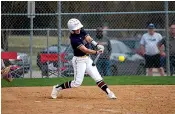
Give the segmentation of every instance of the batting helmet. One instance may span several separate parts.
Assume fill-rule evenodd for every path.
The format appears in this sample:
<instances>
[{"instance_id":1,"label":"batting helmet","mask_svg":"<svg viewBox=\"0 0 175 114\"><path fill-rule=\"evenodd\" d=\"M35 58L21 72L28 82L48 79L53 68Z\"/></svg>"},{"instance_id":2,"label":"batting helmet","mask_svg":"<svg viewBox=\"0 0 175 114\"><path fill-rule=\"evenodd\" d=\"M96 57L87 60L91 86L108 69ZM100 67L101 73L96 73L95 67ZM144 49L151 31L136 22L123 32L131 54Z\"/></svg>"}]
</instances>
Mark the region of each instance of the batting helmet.
<instances>
[{"instance_id":1,"label":"batting helmet","mask_svg":"<svg viewBox=\"0 0 175 114\"><path fill-rule=\"evenodd\" d=\"M69 20L67 24L68 28L71 33L73 33L73 30L77 30L83 27L83 26L79 20L75 18L73 18Z\"/></svg>"}]
</instances>

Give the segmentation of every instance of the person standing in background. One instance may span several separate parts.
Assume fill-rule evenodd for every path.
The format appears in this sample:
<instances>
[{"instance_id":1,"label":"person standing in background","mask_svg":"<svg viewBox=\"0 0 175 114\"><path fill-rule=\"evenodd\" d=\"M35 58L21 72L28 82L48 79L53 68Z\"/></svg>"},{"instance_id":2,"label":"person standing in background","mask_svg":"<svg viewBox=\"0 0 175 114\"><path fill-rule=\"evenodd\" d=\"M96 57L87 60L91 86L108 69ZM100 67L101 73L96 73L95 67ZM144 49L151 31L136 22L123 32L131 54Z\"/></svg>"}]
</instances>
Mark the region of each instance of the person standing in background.
<instances>
[{"instance_id":1,"label":"person standing in background","mask_svg":"<svg viewBox=\"0 0 175 114\"><path fill-rule=\"evenodd\" d=\"M175 74L175 23L173 23L172 25L171 23L170 30L170 35L169 42L169 46L170 50L169 48L170 54L170 73L172 76L174 72ZM162 39L159 43L159 47L161 47L163 44L165 47L166 50L166 39Z\"/></svg>"},{"instance_id":2,"label":"person standing in background","mask_svg":"<svg viewBox=\"0 0 175 114\"><path fill-rule=\"evenodd\" d=\"M100 73L104 76L109 76L111 75L110 66L110 62L109 58L110 59L109 57L110 53L109 38L103 34L103 28L99 27L96 29L96 35L95 39L99 44L104 46L105 48L104 52L101 56L100 54L100 57L97 63L97 67Z\"/></svg>"},{"instance_id":3,"label":"person standing in background","mask_svg":"<svg viewBox=\"0 0 175 114\"><path fill-rule=\"evenodd\" d=\"M155 25L151 23L151 24L148 25L148 33L145 33L142 37L140 43L141 45L141 49L146 61L146 68L148 68L148 75L151 76L153 75L153 68L157 68L161 76L164 76L164 70L161 66L160 62L160 58L161 56L159 55L163 55L162 52L161 48L158 45L158 44L162 39L162 38L161 34L160 34L156 32L155 31Z\"/></svg>"}]
</instances>

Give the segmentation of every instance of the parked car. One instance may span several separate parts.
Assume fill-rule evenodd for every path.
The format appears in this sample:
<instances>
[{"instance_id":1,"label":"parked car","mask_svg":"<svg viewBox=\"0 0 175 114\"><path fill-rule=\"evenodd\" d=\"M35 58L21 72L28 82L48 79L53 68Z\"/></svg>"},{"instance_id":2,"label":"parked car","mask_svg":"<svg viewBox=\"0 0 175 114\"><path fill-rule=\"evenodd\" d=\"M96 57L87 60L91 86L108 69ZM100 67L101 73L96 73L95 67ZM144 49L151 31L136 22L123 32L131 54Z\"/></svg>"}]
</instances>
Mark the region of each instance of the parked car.
<instances>
[{"instance_id":1,"label":"parked car","mask_svg":"<svg viewBox=\"0 0 175 114\"><path fill-rule=\"evenodd\" d=\"M111 67L112 75L146 75L145 60L143 57L138 54L134 52L126 45L122 42L117 40L110 40L111 52L110 59L111 63ZM123 62L119 62L117 57L121 55L123 56L127 59Z\"/></svg>"},{"instance_id":2,"label":"parked car","mask_svg":"<svg viewBox=\"0 0 175 114\"><path fill-rule=\"evenodd\" d=\"M145 61L143 57L138 54L134 52L127 46L122 42L117 40L110 40L110 45L111 51L109 56L110 58L111 68L110 66L112 73L111 71L111 76L122 75L146 75ZM73 50L71 46L68 46L66 50L65 51L65 55L66 53L65 59L70 62L64 65L67 67L67 71L66 69L63 74L66 76L74 75L73 74L73 66L72 68L71 60L73 56ZM118 60L118 56L122 56L120 55L125 56L126 60L123 62L119 62Z\"/></svg>"},{"instance_id":3,"label":"parked car","mask_svg":"<svg viewBox=\"0 0 175 114\"><path fill-rule=\"evenodd\" d=\"M50 46L41 50L37 55L37 65L40 69L42 73L43 76L47 76L48 74L48 68L46 64L41 63L40 56L40 54L45 53L50 53L48 54L53 53L58 53L58 45L53 45L51 46ZM61 55L63 55L64 55L67 45L63 45L62 43L61 48ZM53 62L55 68L56 67L58 66L58 62ZM64 56L60 56L62 57ZM65 58L61 58L63 59Z\"/></svg>"},{"instance_id":4,"label":"parked car","mask_svg":"<svg viewBox=\"0 0 175 114\"><path fill-rule=\"evenodd\" d=\"M142 56L143 56L141 52L140 45L140 38L120 38L117 40L121 41L126 45L132 50L136 53Z\"/></svg>"}]
</instances>

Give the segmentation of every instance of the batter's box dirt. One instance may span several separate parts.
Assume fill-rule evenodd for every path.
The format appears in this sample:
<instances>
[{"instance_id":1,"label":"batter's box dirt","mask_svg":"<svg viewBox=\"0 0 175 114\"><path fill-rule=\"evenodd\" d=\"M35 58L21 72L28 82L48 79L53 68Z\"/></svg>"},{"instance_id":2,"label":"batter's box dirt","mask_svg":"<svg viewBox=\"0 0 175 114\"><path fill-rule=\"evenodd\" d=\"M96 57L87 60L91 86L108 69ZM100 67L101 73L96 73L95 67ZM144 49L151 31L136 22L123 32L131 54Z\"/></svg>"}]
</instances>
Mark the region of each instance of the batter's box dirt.
<instances>
[{"instance_id":1,"label":"batter's box dirt","mask_svg":"<svg viewBox=\"0 0 175 114\"><path fill-rule=\"evenodd\" d=\"M98 87L90 86L80 87L78 88L61 91L60 96L56 99L50 99L50 93L53 87L20 87L2 88L2 114L175 114L175 86L146 86L142 85L140 86L110 86L111 90L117 95L118 99L114 100L108 99L105 93L101 91Z\"/></svg>"}]
</instances>

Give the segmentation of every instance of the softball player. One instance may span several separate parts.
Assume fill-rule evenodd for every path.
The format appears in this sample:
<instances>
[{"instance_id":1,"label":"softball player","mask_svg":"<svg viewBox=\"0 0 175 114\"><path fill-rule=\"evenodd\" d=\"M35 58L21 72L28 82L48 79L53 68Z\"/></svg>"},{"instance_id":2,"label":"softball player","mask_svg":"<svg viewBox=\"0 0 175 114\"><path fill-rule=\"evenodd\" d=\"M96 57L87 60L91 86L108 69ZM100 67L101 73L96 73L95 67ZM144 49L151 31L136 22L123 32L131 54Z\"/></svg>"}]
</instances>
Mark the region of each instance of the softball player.
<instances>
[{"instance_id":1,"label":"softball player","mask_svg":"<svg viewBox=\"0 0 175 114\"><path fill-rule=\"evenodd\" d=\"M93 61L92 60L89 55L90 54L96 54L103 53L104 49L104 46L102 45L97 44L82 28L83 28L83 26L79 20L74 18L70 19L67 24L70 32L71 32L70 39L71 45L73 49L74 55L73 59L72 60L74 71L74 80L66 82L60 85L54 85L51 93L51 97L55 99L60 91L61 90L71 88L78 87L82 84L84 77L85 72L89 74L96 82L96 83L107 95L110 99L116 99L116 97L114 93L109 89L107 85L103 80L96 67L97 66L92 66ZM95 46L96 46L98 50L97 51L89 49L90 47L89 48L90 43Z\"/></svg>"}]
</instances>

